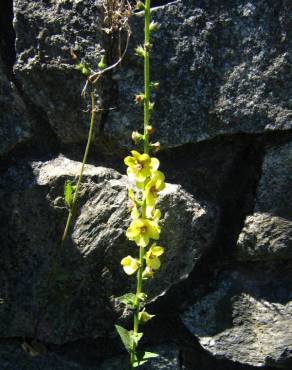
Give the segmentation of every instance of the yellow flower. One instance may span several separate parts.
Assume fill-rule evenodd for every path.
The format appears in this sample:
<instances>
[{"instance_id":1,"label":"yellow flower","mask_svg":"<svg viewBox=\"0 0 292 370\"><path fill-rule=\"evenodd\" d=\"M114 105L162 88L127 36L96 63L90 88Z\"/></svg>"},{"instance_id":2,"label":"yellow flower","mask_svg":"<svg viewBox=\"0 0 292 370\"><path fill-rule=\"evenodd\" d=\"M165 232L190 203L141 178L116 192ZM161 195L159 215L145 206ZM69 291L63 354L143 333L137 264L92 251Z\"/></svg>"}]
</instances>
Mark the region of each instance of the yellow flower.
<instances>
[{"instance_id":1,"label":"yellow flower","mask_svg":"<svg viewBox=\"0 0 292 370\"><path fill-rule=\"evenodd\" d=\"M132 189L128 189L128 195L129 199L128 202L128 208L131 213L131 217L132 219L136 219L140 217L140 213L137 206L137 201L136 201L134 193Z\"/></svg>"},{"instance_id":2,"label":"yellow flower","mask_svg":"<svg viewBox=\"0 0 292 370\"><path fill-rule=\"evenodd\" d=\"M132 151L131 152L132 156L128 156L124 159L124 163L128 166L128 170L127 171L128 175L134 175L137 181L140 182L144 182L147 178L151 176L151 173L157 170L159 166L159 160L156 158L152 158L147 154L141 154L134 150Z\"/></svg>"},{"instance_id":3,"label":"yellow flower","mask_svg":"<svg viewBox=\"0 0 292 370\"><path fill-rule=\"evenodd\" d=\"M153 243L149 250L147 252L145 256L147 266L151 269L156 270L158 270L160 267L161 263L159 258L164 252L164 248L160 246L157 246L156 243Z\"/></svg>"},{"instance_id":4,"label":"yellow flower","mask_svg":"<svg viewBox=\"0 0 292 370\"><path fill-rule=\"evenodd\" d=\"M140 219L133 220L126 232L126 235L129 240L135 241L137 245L142 247L146 247L151 239L158 240L159 238L160 232L160 228L157 223L156 221L139 218Z\"/></svg>"},{"instance_id":5,"label":"yellow flower","mask_svg":"<svg viewBox=\"0 0 292 370\"><path fill-rule=\"evenodd\" d=\"M146 184L145 189L145 195L147 206L152 207L154 207L155 203L157 199L158 192L162 191L165 187L165 181L164 183L165 178L164 174L160 171L156 171L153 175L149 182Z\"/></svg>"},{"instance_id":6,"label":"yellow flower","mask_svg":"<svg viewBox=\"0 0 292 370\"><path fill-rule=\"evenodd\" d=\"M135 273L138 269L140 265L138 260L130 256L126 256L128 257L124 257L121 261L121 265L122 265L124 270L127 275L131 275Z\"/></svg>"},{"instance_id":7,"label":"yellow flower","mask_svg":"<svg viewBox=\"0 0 292 370\"><path fill-rule=\"evenodd\" d=\"M161 216L161 211L158 209L156 209L152 207L147 207L146 212L146 214L147 218L151 219L156 222L158 222L160 220Z\"/></svg>"}]
</instances>

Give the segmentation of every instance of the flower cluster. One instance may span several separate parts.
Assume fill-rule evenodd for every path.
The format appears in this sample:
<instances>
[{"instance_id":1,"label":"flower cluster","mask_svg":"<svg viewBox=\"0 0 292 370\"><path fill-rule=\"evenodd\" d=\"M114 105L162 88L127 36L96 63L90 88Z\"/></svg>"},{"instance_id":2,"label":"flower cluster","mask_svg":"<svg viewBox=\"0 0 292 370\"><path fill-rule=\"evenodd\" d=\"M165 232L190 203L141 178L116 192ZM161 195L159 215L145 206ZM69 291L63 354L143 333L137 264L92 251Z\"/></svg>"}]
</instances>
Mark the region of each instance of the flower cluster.
<instances>
[{"instance_id":1,"label":"flower cluster","mask_svg":"<svg viewBox=\"0 0 292 370\"><path fill-rule=\"evenodd\" d=\"M143 279L154 277L154 272L160 268L160 257L164 252L164 248L151 241L157 241L160 236L160 231L159 220L161 216L160 210L155 208L155 206L159 192L165 188L165 177L163 173L158 170L160 164L158 159L145 153L141 154L135 150L131 151L132 156L128 156L123 160L127 167L127 173L131 181L135 183L135 190L131 189L128 190L128 207L131 214L132 221L126 232L127 239L135 242L138 247L144 248L144 259L146 266L143 272ZM121 264L126 274L131 275L135 273L141 265L142 262L131 256L128 256L122 259Z\"/></svg>"}]
</instances>

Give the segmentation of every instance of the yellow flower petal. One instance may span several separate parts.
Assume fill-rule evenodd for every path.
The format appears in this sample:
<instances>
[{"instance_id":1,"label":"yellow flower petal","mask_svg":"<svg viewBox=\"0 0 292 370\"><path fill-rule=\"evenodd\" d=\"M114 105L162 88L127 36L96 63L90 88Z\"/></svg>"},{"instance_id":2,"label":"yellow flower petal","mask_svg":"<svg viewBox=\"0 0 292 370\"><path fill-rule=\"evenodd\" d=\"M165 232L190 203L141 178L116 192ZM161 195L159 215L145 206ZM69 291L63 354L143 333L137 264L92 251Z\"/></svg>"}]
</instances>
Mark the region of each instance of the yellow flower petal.
<instances>
[{"instance_id":1,"label":"yellow flower petal","mask_svg":"<svg viewBox=\"0 0 292 370\"><path fill-rule=\"evenodd\" d=\"M136 162L135 158L131 157L132 156L128 156L124 159L124 163L128 166L132 166L136 164Z\"/></svg>"},{"instance_id":2,"label":"yellow flower petal","mask_svg":"<svg viewBox=\"0 0 292 370\"><path fill-rule=\"evenodd\" d=\"M135 273L139 267L139 261L134 258L130 256L126 256L128 257L124 257L121 261L121 265L122 265L124 270L127 275L131 275Z\"/></svg>"},{"instance_id":3,"label":"yellow flower petal","mask_svg":"<svg viewBox=\"0 0 292 370\"><path fill-rule=\"evenodd\" d=\"M164 252L164 248L160 246L157 246L154 242L150 248L151 254L157 257L161 256Z\"/></svg>"},{"instance_id":4,"label":"yellow flower petal","mask_svg":"<svg viewBox=\"0 0 292 370\"><path fill-rule=\"evenodd\" d=\"M152 157L151 160L150 165L152 169L152 171L156 171L159 167L160 162L159 161L157 158Z\"/></svg>"}]
</instances>

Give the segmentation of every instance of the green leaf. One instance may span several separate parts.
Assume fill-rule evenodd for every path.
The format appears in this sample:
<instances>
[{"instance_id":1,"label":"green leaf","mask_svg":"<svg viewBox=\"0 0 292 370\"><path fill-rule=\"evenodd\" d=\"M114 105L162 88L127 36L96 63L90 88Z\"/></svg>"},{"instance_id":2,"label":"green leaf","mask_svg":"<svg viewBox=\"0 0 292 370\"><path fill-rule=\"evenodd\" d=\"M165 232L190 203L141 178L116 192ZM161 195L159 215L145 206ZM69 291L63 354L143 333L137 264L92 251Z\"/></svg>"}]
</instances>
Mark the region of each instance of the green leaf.
<instances>
[{"instance_id":1,"label":"green leaf","mask_svg":"<svg viewBox=\"0 0 292 370\"><path fill-rule=\"evenodd\" d=\"M143 360L144 360L148 359L147 360L151 358L155 358L159 357L159 354L150 352L146 352L146 350L143 355Z\"/></svg>"},{"instance_id":2,"label":"green leaf","mask_svg":"<svg viewBox=\"0 0 292 370\"><path fill-rule=\"evenodd\" d=\"M131 336L129 331L122 327L118 325L115 325L115 327L118 333L125 348L129 353L131 352L133 347L132 345L132 341Z\"/></svg>"},{"instance_id":3,"label":"green leaf","mask_svg":"<svg viewBox=\"0 0 292 370\"><path fill-rule=\"evenodd\" d=\"M132 331L129 331L122 327L118 325L115 325L115 327L117 331L126 350L130 353L133 351L133 346L137 347L138 343L142 337L143 335L143 333L135 333L131 330Z\"/></svg>"},{"instance_id":4,"label":"green leaf","mask_svg":"<svg viewBox=\"0 0 292 370\"><path fill-rule=\"evenodd\" d=\"M132 331L130 331L130 336L132 340L133 344L135 344L136 347L143 336L143 333L135 333Z\"/></svg>"},{"instance_id":5,"label":"green leaf","mask_svg":"<svg viewBox=\"0 0 292 370\"><path fill-rule=\"evenodd\" d=\"M118 301L124 304L129 308L131 309L135 309L137 306L137 298L135 294L131 293L127 293L122 296L118 297L117 296Z\"/></svg>"},{"instance_id":6,"label":"green leaf","mask_svg":"<svg viewBox=\"0 0 292 370\"><path fill-rule=\"evenodd\" d=\"M66 181L65 185L64 186L64 194L65 204L70 208L72 204L73 196L73 190L72 185L70 181Z\"/></svg>"},{"instance_id":7,"label":"green leaf","mask_svg":"<svg viewBox=\"0 0 292 370\"><path fill-rule=\"evenodd\" d=\"M144 351L142 352L138 352L135 357L136 357L136 359L134 363L133 362L133 367L137 367L142 365L146 363L149 359L159 357L159 355L155 353L150 352L146 352Z\"/></svg>"}]
</instances>

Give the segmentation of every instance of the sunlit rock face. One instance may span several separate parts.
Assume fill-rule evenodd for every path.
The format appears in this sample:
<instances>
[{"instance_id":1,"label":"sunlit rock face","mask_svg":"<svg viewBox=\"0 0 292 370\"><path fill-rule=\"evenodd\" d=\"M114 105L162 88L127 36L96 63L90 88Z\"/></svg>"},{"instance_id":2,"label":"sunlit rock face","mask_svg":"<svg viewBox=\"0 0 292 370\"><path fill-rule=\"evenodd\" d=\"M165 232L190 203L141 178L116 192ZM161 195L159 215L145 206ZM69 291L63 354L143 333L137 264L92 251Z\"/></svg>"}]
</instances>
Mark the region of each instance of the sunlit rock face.
<instances>
[{"instance_id":1,"label":"sunlit rock face","mask_svg":"<svg viewBox=\"0 0 292 370\"><path fill-rule=\"evenodd\" d=\"M292 363L292 324L291 263L289 267L281 266L281 270L277 268L262 267L240 268L236 270L225 271L221 274L215 289L185 311L181 317L186 326L199 340L202 347L217 357L231 360L239 364L247 364L259 367L266 365L289 369Z\"/></svg>"},{"instance_id":2,"label":"sunlit rock face","mask_svg":"<svg viewBox=\"0 0 292 370\"><path fill-rule=\"evenodd\" d=\"M6 337L33 336L36 321L40 320L36 336L41 340L62 343L89 336L99 337L113 332L114 315L125 315L114 298L135 287L135 279L125 275L120 264L121 259L128 254L135 255L138 247L126 239L125 232L130 223L129 213L127 209L127 178L112 169L87 165L80 196L78 209L71 236L65 245L61 247L60 238L65 223L66 211L62 195L62 190L65 180L75 180L80 170L80 163L61 157L45 162L23 162L8 171L1 181L1 213L6 222L2 223L1 241L4 257L1 261L1 280L5 288L3 292L3 303L0 307L2 332ZM215 206L196 199L177 185L167 184L166 188L161 194L158 205L163 215L161 225L163 229L160 242L168 251L163 259L163 265L156 278L146 283L149 300L156 300L174 285L187 278L205 252L210 249L215 236L218 213ZM48 277L53 269L57 270L52 279ZM9 225L9 232L3 232Z\"/></svg>"},{"instance_id":3,"label":"sunlit rock face","mask_svg":"<svg viewBox=\"0 0 292 370\"><path fill-rule=\"evenodd\" d=\"M168 185L160 194L158 204L162 212L160 244L166 249L155 279L143 282L148 298L146 310L156 315L145 327L143 346L160 354L160 358L146 365L145 370L238 370L291 368L291 301L292 127L292 68L292 2L263 0L152 0L152 19L158 23L151 54L151 80L160 82L160 88L151 92L151 100L156 103L151 122L154 128L153 141L160 140L162 150L157 154ZM104 51L111 61L119 54L117 40L103 31L105 10L102 0L0 0L0 9L10 9L8 17L0 11L0 294L0 369L89 370L120 370L127 359L114 329L116 323L128 328L132 326L131 313L115 297L135 290L136 279L124 274L120 261L127 255L137 256L137 246L126 239L125 232L131 221L127 205L127 177L123 159L134 146L130 138L133 130L142 131L143 109L134 103L134 95L143 91L143 61L134 54L134 48L143 43L143 13L135 14L130 20L132 35L125 59L94 86L97 108L92 145L80 192L76 214L70 235L62 248L60 242L67 216L64 200L64 185L67 180L76 181L80 168L87 134L90 111L87 98L80 97L86 79L75 68L70 52L73 48L80 59L95 69ZM34 351L42 353L40 357L31 357Z\"/></svg>"}]
</instances>

